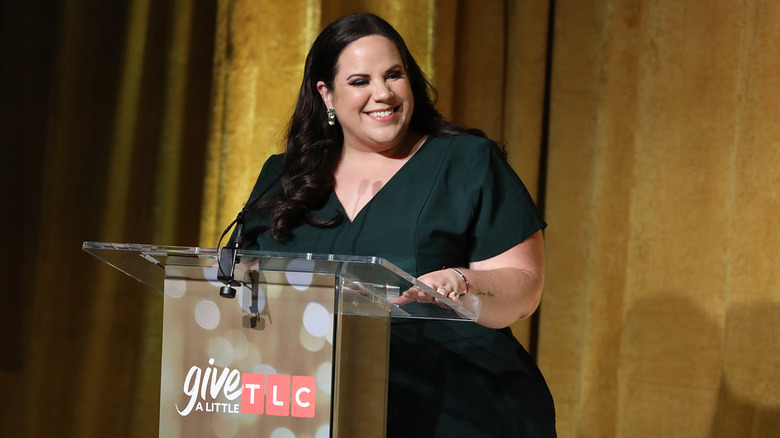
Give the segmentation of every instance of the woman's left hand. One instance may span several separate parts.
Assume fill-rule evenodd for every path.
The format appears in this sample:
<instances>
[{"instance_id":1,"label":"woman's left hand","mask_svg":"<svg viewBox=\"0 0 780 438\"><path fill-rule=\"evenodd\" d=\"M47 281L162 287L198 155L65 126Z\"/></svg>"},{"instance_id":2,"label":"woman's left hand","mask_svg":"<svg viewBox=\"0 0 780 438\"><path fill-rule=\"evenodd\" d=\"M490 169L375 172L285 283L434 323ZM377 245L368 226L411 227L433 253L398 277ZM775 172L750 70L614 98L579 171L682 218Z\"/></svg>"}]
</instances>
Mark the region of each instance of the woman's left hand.
<instances>
[{"instance_id":1,"label":"woman's left hand","mask_svg":"<svg viewBox=\"0 0 780 438\"><path fill-rule=\"evenodd\" d=\"M430 287L437 293L441 295L437 297L432 296L415 286L406 291L392 302L398 305L402 305L414 302L438 304L443 307L445 307L441 300L445 297L456 302L461 295L465 293L468 287L461 275L452 269L443 269L438 271L433 271L418 278L418 280Z\"/></svg>"}]
</instances>

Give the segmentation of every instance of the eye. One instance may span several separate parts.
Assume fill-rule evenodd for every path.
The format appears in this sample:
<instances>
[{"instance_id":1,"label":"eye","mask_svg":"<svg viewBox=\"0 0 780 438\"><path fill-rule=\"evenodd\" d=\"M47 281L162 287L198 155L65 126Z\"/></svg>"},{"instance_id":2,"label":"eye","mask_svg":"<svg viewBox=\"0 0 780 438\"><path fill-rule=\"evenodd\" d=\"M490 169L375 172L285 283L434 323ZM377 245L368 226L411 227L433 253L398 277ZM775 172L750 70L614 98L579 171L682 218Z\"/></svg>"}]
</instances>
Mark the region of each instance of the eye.
<instances>
[{"instance_id":1,"label":"eye","mask_svg":"<svg viewBox=\"0 0 780 438\"><path fill-rule=\"evenodd\" d=\"M351 86L357 86L355 87L362 86L363 86L368 84L368 80L364 79L357 79L347 83Z\"/></svg>"},{"instance_id":2,"label":"eye","mask_svg":"<svg viewBox=\"0 0 780 438\"><path fill-rule=\"evenodd\" d=\"M399 70L395 70L388 73L387 76L388 79L397 79L403 76L403 72Z\"/></svg>"}]
</instances>

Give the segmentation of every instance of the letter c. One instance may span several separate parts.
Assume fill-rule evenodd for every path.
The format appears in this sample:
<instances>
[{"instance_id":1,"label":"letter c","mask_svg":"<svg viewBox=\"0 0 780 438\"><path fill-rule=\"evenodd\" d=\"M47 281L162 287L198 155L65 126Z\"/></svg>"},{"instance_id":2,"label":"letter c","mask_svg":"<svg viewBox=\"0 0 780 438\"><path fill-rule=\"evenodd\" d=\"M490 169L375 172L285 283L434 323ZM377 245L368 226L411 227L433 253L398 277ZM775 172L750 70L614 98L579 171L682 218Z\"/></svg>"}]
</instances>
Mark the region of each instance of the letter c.
<instances>
[{"instance_id":1,"label":"letter c","mask_svg":"<svg viewBox=\"0 0 780 438\"><path fill-rule=\"evenodd\" d=\"M301 387L296 393L295 396L295 400L298 406L304 407L309 407L311 403L301 401L300 397L301 393L305 392L306 393L311 393L310 389L305 387Z\"/></svg>"}]
</instances>

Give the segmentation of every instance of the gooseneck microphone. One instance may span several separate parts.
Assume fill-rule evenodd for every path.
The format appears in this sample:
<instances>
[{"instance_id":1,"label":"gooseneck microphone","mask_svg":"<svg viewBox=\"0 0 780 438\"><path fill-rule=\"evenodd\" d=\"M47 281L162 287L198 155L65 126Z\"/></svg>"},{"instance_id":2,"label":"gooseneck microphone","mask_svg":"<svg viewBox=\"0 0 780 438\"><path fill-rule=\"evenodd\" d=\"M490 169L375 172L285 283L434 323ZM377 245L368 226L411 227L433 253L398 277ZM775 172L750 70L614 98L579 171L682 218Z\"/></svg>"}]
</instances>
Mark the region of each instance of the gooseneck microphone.
<instances>
[{"instance_id":1,"label":"gooseneck microphone","mask_svg":"<svg viewBox=\"0 0 780 438\"><path fill-rule=\"evenodd\" d=\"M220 242L235 224L236 229L235 234L235 238L224 247L219 250L218 259L218 272L217 279L225 284L220 289L220 296L227 298L235 298L236 290L232 287L240 284L234 280L235 265L237 261L238 251L241 245L243 237L243 231L246 221L246 214L247 210L245 206L238 214L236 218L226 229L220 238Z\"/></svg>"},{"instance_id":2,"label":"gooseneck microphone","mask_svg":"<svg viewBox=\"0 0 780 438\"><path fill-rule=\"evenodd\" d=\"M246 222L246 215L249 209L261 199L276 183L286 173L286 169L264 190L257 196L249 201L240 211L237 216L227 227L220 238L217 246L219 247L223 239L231 229L235 226L235 231L232 241L229 241L227 245L219 250L218 255L218 272L217 279L225 285L220 288L220 296L227 298L235 298L236 294L236 289L232 286L238 286L241 284L234 280L235 268L238 258L238 252L241 246L243 239L243 233ZM290 169L298 165L301 160L309 150L322 150L331 147L335 143L331 140L319 140L303 150L302 152L292 164L285 168Z\"/></svg>"}]
</instances>

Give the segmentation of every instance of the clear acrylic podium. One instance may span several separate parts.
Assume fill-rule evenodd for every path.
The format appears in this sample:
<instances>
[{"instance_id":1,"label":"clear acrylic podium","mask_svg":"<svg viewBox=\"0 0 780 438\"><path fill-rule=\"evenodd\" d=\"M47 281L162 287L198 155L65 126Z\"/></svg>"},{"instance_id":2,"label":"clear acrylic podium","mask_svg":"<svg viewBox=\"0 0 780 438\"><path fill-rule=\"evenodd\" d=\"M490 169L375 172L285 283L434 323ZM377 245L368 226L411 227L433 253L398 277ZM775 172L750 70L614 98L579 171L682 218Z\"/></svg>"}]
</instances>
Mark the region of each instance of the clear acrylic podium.
<instances>
[{"instance_id":1,"label":"clear acrylic podium","mask_svg":"<svg viewBox=\"0 0 780 438\"><path fill-rule=\"evenodd\" d=\"M85 242L82 249L164 295L160 424L160 437L204 436L227 437L385 437L390 321L390 317L475 321L479 312L479 299L469 294L456 303L443 297L382 258L329 255L240 251L235 271L236 298L222 298L218 292L224 284L217 279L218 250L204 248ZM413 286L439 298L443 305L411 303L400 307L391 301Z\"/></svg>"}]
</instances>

